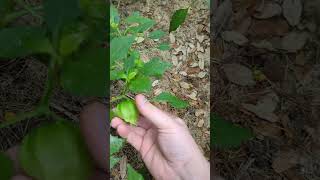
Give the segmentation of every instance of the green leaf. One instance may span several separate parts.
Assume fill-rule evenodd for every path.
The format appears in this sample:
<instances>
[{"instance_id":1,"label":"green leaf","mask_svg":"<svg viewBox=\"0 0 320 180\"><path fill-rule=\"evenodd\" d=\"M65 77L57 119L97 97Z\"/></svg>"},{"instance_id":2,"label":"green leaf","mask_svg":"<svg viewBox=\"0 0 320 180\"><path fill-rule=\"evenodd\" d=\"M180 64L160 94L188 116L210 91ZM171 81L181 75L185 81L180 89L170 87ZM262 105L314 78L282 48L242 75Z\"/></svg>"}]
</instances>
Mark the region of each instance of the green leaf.
<instances>
[{"instance_id":1,"label":"green leaf","mask_svg":"<svg viewBox=\"0 0 320 180\"><path fill-rule=\"evenodd\" d=\"M60 48L60 53L62 56L66 56L69 55L77 50L80 46L87 38L89 34L89 27L86 25L82 23L76 22L78 23L73 23L69 25L65 26L61 36L59 50Z\"/></svg>"},{"instance_id":2,"label":"green leaf","mask_svg":"<svg viewBox=\"0 0 320 180\"><path fill-rule=\"evenodd\" d=\"M171 46L170 45L166 43L163 43L159 45L158 48L159 50L166 51L171 49Z\"/></svg>"},{"instance_id":3,"label":"green leaf","mask_svg":"<svg viewBox=\"0 0 320 180\"><path fill-rule=\"evenodd\" d=\"M0 31L0 57L5 58L14 58L26 56L33 54L44 53L50 53L54 50L53 49L48 39L46 38L45 33L46 32L41 29L36 27L14 27L10 28L5 28L1 30Z\"/></svg>"},{"instance_id":4,"label":"green leaf","mask_svg":"<svg viewBox=\"0 0 320 180\"><path fill-rule=\"evenodd\" d=\"M0 170L1 168L0 179L3 180L11 180L12 175L13 177L14 170L13 163L9 157L5 154L1 152L0 153Z\"/></svg>"},{"instance_id":5,"label":"green leaf","mask_svg":"<svg viewBox=\"0 0 320 180\"><path fill-rule=\"evenodd\" d=\"M154 26L156 23L156 22L148 18L146 18L142 16L137 12L135 12L130 16L126 18L125 22L134 26L129 27L128 30L129 32L138 33L142 33L147 30ZM139 25L134 25L137 24Z\"/></svg>"},{"instance_id":6,"label":"green leaf","mask_svg":"<svg viewBox=\"0 0 320 180\"><path fill-rule=\"evenodd\" d=\"M124 59L124 69L127 73L128 72L134 68L135 66L135 61L136 57L134 55L130 55L129 57Z\"/></svg>"},{"instance_id":7,"label":"green leaf","mask_svg":"<svg viewBox=\"0 0 320 180\"><path fill-rule=\"evenodd\" d=\"M60 120L55 122L40 126L39 128L35 129L25 137L22 143L19 157L21 166L26 173L35 179L52 180L62 179L75 180L88 180L93 171L93 164L89 153L81 135L79 127L65 120Z\"/></svg>"},{"instance_id":8,"label":"green leaf","mask_svg":"<svg viewBox=\"0 0 320 180\"><path fill-rule=\"evenodd\" d=\"M118 12L118 11L114 5L111 5L110 8L110 26L113 28L117 28L120 22L120 16Z\"/></svg>"},{"instance_id":9,"label":"green leaf","mask_svg":"<svg viewBox=\"0 0 320 180\"><path fill-rule=\"evenodd\" d=\"M110 50L111 54L110 57L111 65L113 65L115 61L120 60L126 58L128 53L129 49L132 45L135 40L136 39L132 36L123 36L125 37L121 37L113 38L111 42L111 46Z\"/></svg>"},{"instance_id":10,"label":"green leaf","mask_svg":"<svg viewBox=\"0 0 320 180\"><path fill-rule=\"evenodd\" d=\"M184 101L178 98L170 93L166 92L163 92L157 96L154 99L153 97L153 101L158 102L167 102L173 107L177 109L180 109L188 107L188 102L186 101Z\"/></svg>"},{"instance_id":11,"label":"green leaf","mask_svg":"<svg viewBox=\"0 0 320 180\"><path fill-rule=\"evenodd\" d=\"M241 127L237 125L235 125L218 116L214 114L210 119L211 123L211 145L216 146L222 148L232 148L239 147L243 142L248 140L254 137L250 129Z\"/></svg>"},{"instance_id":12,"label":"green leaf","mask_svg":"<svg viewBox=\"0 0 320 180\"><path fill-rule=\"evenodd\" d=\"M163 31L161 30L157 30L155 31L154 31L149 34L149 38L152 39L159 39L163 37L163 36L167 34Z\"/></svg>"},{"instance_id":13,"label":"green leaf","mask_svg":"<svg viewBox=\"0 0 320 180\"><path fill-rule=\"evenodd\" d=\"M97 96L102 97L106 96L108 92L108 88L109 72L107 71L108 63L108 51L103 48L89 48L81 51L73 57L74 61L70 60L66 61L66 62L62 67L61 79L62 85L65 89L75 95L86 96Z\"/></svg>"},{"instance_id":14,"label":"green leaf","mask_svg":"<svg viewBox=\"0 0 320 180\"><path fill-rule=\"evenodd\" d=\"M130 164L127 164L127 180L144 180L143 176L140 174L134 169L133 168Z\"/></svg>"},{"instance_id":15,"label":"green leaf","mask_svg":"<svg viewBox=\"0 0 320 180\"><path fill-rule=\"evenodd\" d=\"M170 24L169 33L178 29L180 25L181 25L185 22L188 12L189 8L185 8L187 9L180 9L176 11L175 12L172 17L171 20Z\"/></svg>"},{"instance_id":16,"label":"green leaf","mask_svg":"<svg viewBox=\"0 0 320 180\"><path fill-rule=\"evenodd\" d=\"M120 151L120 150L124 145L124 139L119 138L115 136L110 135L110 155L114 155L116 153Z\"/></svg>"},{"instance_id":17,"label":"green leaf","mask_svg":"<svg viewBox=\"0 0 320 180\"><path fill-rule=\"evenodd\" d=\"M79 0L44 0L44 13L45 20L49 28L52 32L56 32L63 26L73 22L75 20L79 17L81 13Z\"/></svg>"},{"instance_id":18,"label":"green leaf","mask_svg":"<svg viewBox=\"0 0 320 180\"><path fill-rule=\"evenodd\" d=\"M112 81L116 80L125 79L126 78L126 74L121 70L111 70L110 73L110 80Z\"/></svg>"},{"instance_id":19,"label":"green leaf","mask_svg":"<svg viewBox=\"0 0 320 180\"><path fill-rule=\"evenodd\" d=\"M172 64L168 62L164 61L157 57L156 57L154 58L153 58L148 62L141 68L140 72L147 76L154 76L158 77L163 75L165 71L172 67Z\"/></svg>"},{"instance_id":20,"label":"green leaf","mask_svg":"<svg viewBox=\"0 0 320 180\"><path fill-rule=\"evenodd\" d=\"M120 160L121 159L114 156L110 156L110 169L112 169Z\"/></svg>"},{"instance_id":21,"label":"green leaf","mask_svg":"<svg viewBox=\"0 0 320 180\"><path fill-rule=\"evenodd\" d=\"M135 93L143 93L150 92L152 87L152 83L149 77L143 75L139 75L137 76L130 82L129 87L130 90Z\"/></svg>"}]
</instances>

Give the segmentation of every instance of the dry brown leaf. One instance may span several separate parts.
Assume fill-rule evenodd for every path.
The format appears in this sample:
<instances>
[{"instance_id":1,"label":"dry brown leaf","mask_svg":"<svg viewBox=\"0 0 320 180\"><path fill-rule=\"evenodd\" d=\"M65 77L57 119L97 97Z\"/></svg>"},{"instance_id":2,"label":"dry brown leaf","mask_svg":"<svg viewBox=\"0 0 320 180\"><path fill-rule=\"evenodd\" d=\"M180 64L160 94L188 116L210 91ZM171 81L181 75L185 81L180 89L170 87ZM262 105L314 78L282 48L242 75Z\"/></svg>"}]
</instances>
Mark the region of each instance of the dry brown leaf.
<instances>
[{"instance_id":1,"label":"dry brown leaf","mask_svg":"<svg viewBox=\"0 0 320 180\"><path fill-rule=\"evenodd\" d=\"M282 9L280 5L276 3L272 2L268 2L264 4L263 4L260 10L259 8L256 13L253 16L256 18L261 19L265 19L280 15L282 13Z\"/></svg>"},{"instance_id":2,"label":"dry brown leaf","mask_svg":"<svg viewBox=\"0 0 320 180\"><path fill-rule=\"evenodd\" d=\"M225 41L232 42L236 44L241 46L242 45L246 44L248 41L248 40L245 36L238 32L234 31L226 31L222 33L222 37Z\"/></svg>"},{"instance_id":3,"label":"dry brown leaf","mask_svg":"<svg viewBox=\"0 0 320 180\"><path fill-rule=\"evenodd\" d=\"M283 5L282 3L283 13L284 17L285 17L291 26L295 26L299 24L302 12L302 4L301 0L284 0Z\"/></svg>"},{"instance_id":4,"label":"dry brown leaf","mask_svg":"<svg viewBox=\"0 0 320 180\"><path fill-rule=\"evenodd\" d=\"M253 113L260 118L263 119L267 120L271 122L276 122L279 120L278 116L274 114L274 112L278 104L279 100L278 96L273 92L270 93L264 96L258 101L256 105L250 104L245 104L247 103L242 104L243 108Z\"/></svg>"},{"instance_id":5,"label":"dry brown leaf","mask_svg":"<svg viewBox=\"0 0 320 180\"><path fill-rule=\"evenodd\" d=\"M263 38L268 38L272 36L282 36L286 35L289 31L289 27L290 28L288 24L284 19L280 18L270 18L272 19L260 20L254 20L252 23L252 25L249 31L249 34L253 36L257 36Z\"/></svg>"},{"instance_id":6,"label":"dry brown leaf","mask_svg":"<svg viewBox=\"0 0 320 180\"><path fill-rule=\"evenodd\" d=\"M281 43L281 49L291 52L295 52L303 48L305 45L309 37L309 34L306 32L290 32L290 33L286 35L286 36L282 38Z\"/></svg>"},{"instance_id":7,"label":"dry brown leaf","mask_svg":"<svg viewBox=\"0 0 320 180\"><path fill-rule=\"evenodd\" d=\"M280 128L269 122L261 121L263 122L259 122L257 126L254 128L255 132L262 135L266 137L277 138L279 138L281 136L282 132L281 128Z\"/></svg>"},{"instance_id":8,"label":"dry brown leaf","mask_svg":"<svg viewBox=\"0 0 320 180\"><path fill-rule=\"evenodd\" d=\"M272 166L274 170L278 173L280 173L284 171L293 167L299 163L299 153L291 149L287 149L289 150L281 150L276 156L273 160Z\"/></svg>"},{"instance_id":9,"label":"dry brown leaf","mask_svg":"<svg viewBox=\"0 0 320 180\"><path fill-rule=\"evenodd\" d=\"M255 82L253 76L252 71L248 68L239 64L238 64L232 63L234 64L224 64L222 68L226 76L230 82L243 86L251 86L255 85Z\"/></svg>"}]
</instances>

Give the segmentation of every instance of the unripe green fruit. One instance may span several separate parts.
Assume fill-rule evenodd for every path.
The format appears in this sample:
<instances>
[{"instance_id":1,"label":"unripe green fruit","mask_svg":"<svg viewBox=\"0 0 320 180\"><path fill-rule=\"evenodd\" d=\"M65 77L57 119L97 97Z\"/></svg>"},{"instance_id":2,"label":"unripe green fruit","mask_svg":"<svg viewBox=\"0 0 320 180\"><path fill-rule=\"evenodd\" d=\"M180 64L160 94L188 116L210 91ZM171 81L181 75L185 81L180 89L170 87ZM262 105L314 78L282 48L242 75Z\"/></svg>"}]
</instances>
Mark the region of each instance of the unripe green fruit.
<instances>
[{"instance_id":1,"label":"unripe green fruit","mask_svg":"<svg viewBox=\"0 0 320 180\"><path fill-rule=\"evenodd\" d=\"M42 126L34 130L24 138L20 151L20 163L25 172L36 180L88 180L92 173L93 169L93 165L88 151L83 141L83 139L80 133L80 129L71 123L64 120L65 121L59 121Z\"/></svg>"},{"instance_id":2,"label":"unripe green fruit","mask_svg":"<svg viewBox=\"0 0 320 180\"><path fill-rule=\"evenodd\" d=\"M139 115L138 110L134 102L135 101L129 100L125 100L123 101L117 105L116 111L116 115L121 118L125 121L131 124L136 125L138 118Z\"/></svg>"}]
</instances>

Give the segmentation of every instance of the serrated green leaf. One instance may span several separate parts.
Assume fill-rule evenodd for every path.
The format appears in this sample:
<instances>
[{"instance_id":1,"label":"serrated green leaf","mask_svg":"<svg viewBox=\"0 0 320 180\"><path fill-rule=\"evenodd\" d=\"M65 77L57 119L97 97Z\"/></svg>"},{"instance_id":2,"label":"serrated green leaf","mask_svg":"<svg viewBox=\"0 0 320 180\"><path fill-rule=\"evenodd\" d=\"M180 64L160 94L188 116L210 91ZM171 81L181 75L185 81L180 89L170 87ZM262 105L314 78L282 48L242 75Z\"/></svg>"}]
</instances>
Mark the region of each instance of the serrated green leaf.
<instances>
[{"instance_id":1,"label":"serrated green leaf","mask_svg":"<svg viewBox=\"0 0 320 180\"><path fill-rule=\"evenodd\" d=\"M126 36L122 37L117 37L112 39L111 44L110 50L111 54L110 57L111 65L113 65L115 61L120 60L126 58L128 53L129 49L132 45L135 40L136 39L132 36Z\"/></svg>"},{"instance_id":2,"label":"serrated green leaf","mask_svg":"<svg viewBox=\"0 0 320 180\"><path fill-rule=\"evenodd\" d=\"M175 12L172 17L171 20L170 24L169 33L178 29L180 25L181 25L185 22L188 12L189 8L185 8L187 9L180 9L176 11Z\"/></svg>"},{"instance_id":3,"label":"serrated green leaf","mask_svg":"<svg viewBox=\"0 0 320 180\"><path fill-rule=\"evenodd\" d=\"M173 107L177 109L180 109L188 107L188 102L186 101L184 101L175 96L170 93L167 92L163 92L157 96L154 99L153 97L153 101L158 102L167 102Z\"/></svg>"},{"instance_id":4,"label":"serrated green leaf","mask_svg":"<svg viewBox=\"0 0 320 180\"><path fill-rule=\"evenodd\" d=\"M110 135L110 155L114 155L116 153L120 151L120 150L124 145L124 139L119 138L115 136Z\"/></svg>"},{"instance_id":5,"label":"serrated green leaf","mask_svg":"<svg viewBox=\"0 0 320 180\"><path fill-rule=\"evenodd\" d=\"M110 169L112 169L120 160L121 159L114 156L111 156L110 159Z\"/></svg>"},{"instance_id":6,"label":"serrated green leaf","mask_svg":"<svg viewBox=\"0 0 320 180\"><path fill-rule=\"evenodd\" d=\"M80 15L81 13L79 0L44 0L44 13L45 20L49 28L52 32L57 32L61 27L70 23L77 19Z\"/></svg>"},{"instance_id":7,"label":"serrated green leaf","mask_svg":"<svg viewBox=\"0 0 320 180\"><path fill-rule=\"evenodd\" d=\"M134 169L133 168L130 164L127 164L127 180L144 180L143 176L140 174Z\"/></svg>"},{"instance_id":8,"label":"serrated green leaf","mask_svg":"<svg viewBox=\"0 0 320 180\"><path fill-rule=\"evenodd\" d=\"M210 119L211 123L211 145L216 146L222 148L235 148L240 146L243 142L248 140L254 137L250 129L241 127L237 125L233 124L218 116L214 114Z\"/></svg>"},{"instance_id":9,"label":"serrated green leaf","mask_svg":"<svg viewBox=\"0 0 320 180\"><path fill-rule=\"evenodd\" d=\"M86 146L81 135L79 127L65 120L60 120L55 122L40 126L39 128L35 129L25 137L21 146L19 157L21 166L26 173L35 179L54 180L60 179L77 180L88 180L93 171L93 164Z\"/></svg>"},{"instance_id":10,"label":"serrated green leaf","mask_svg":"<svg viewBox=\"0 0 320 180\"><path fill-rule=\"evenodd\" d=\"M158 77L163 75L165 71L172 67L172 64L168 62L164 61L157 57L156 57L154 58L153 58L148 62L141 68L140 72L147 76L154 76Z\"/></svg>"},{"instance_id":11,"label":"serrated green leaf","mask_svg":"<svg viewBox=\"0 0 320 180\"><path fill-rule=\"evenodd\" d=\"M162 51L166 51L171 49L171 46L167 43L163 43L159 45L158 48L158 49Z\"/></svg>"},{"instance_id":12,"label":"serrated green leaf","mask_svg":"<svg viewBox=\"0 0 320 180\"><path fill-rule=\"evenodd\" d=\"M5 154L1 152L0 153L0 170L1 168L0 179L3 180L10 180L13 175L14 171L13 163L11 159Z\"/></svg>"},{"instance_id":13,"label":"serrated green leaf","mask_svg":"<svg viewBox=\"0 0 320 180\"><path fill-rule=\"evenodd\" d=\"M69 55L77 50L80 46L87 38L89 35L89 27L83 23L77 22L78 23L73 23L64 27L63 31L61 36L59 50L60 48L60 53L62 56L66 56Z\"/></svg>"},{"instance_id":14,"label":"serrated green leaf","mask_svg":"<svg viewBox=\"0 0 320 180\"><path fill-rule=\"evenodd\" d=\"M138 12L134 12L132 15L126 18L125 22L129 24L139 24L129 27L128 30L129 32L138 33L142 33L147 30L154 26L157 23L151 19L141 16L140 15Z\"/></svg>"},{"instance_id":15,"label":"serrated green leaf","mask_svg":"<svg viewBox=\"0 0 320 180\"><path fill-rule=\"evenodd\" d=\"M14 27L10 28L7 28L0 30L0 57L5 58L14 58L26 56L33 54L44 53L51 53L53 50L51 44L47 38L46 39L45 33L46 32L41 29L36 27Z\"/></svg>"},{"instance_id":16,"label":"serrated green leaf","mask_svg":"<svg viewBox=\"0 0 320 180\"><path fill-rule=\"evenodd\" d=\"M149 38L152 39L159 39L163 37L166 33L164 31L160 30L155 30L157 31L154 31L149 34Z\"/></svg>"},{"instance_id":17,"label":"serrated green leaf","mask_svg":"<svg viewBox=\"0 0 320 180\"><path fill-rule=\"evenodd\" d=\"M149 77L143 75L139 75L137 76L130 82L129 87L130 90L135 93L143 93L150 92L152 87L152 83Z\"/></svg>"},{"instance_id":18,"label":"serrated green leaf","mask_svg":"<svg viewBox=\"0 0 320 180\"><path fill-rule=\"evenodd\" d=\"M89 48L81 51L72 59L74 60L68 60L62 67L61 79L62 85L66 90L76 95L85 96L96 96L103 97L107 95L109 75L109 73L106 69L108 66L108 51L103 48Z\"/></svg>"}]
</instances>

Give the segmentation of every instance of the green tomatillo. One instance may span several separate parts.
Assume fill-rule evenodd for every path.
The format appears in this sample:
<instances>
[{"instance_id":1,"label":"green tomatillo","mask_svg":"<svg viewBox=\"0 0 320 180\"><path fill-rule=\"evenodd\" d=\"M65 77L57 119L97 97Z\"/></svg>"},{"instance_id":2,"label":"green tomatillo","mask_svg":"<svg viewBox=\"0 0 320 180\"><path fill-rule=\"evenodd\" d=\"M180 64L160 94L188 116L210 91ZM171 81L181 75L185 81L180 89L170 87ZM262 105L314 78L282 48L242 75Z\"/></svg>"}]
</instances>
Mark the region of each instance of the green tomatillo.
<instances>
[{"instance_id":1,"label":"green tomatillo","mask_svg":"<svg viewBox=\"0 0 320 180\"><path fill-rule=\"evenodd\" d=\"M127 99L118 104L116 108L115 113L117 116L121 118L125 121L131 124L136 125L138 118L139 115L138 110L134 101L132 100Z\"/></svg>"}]
</instances>

